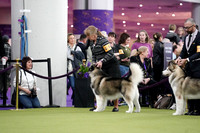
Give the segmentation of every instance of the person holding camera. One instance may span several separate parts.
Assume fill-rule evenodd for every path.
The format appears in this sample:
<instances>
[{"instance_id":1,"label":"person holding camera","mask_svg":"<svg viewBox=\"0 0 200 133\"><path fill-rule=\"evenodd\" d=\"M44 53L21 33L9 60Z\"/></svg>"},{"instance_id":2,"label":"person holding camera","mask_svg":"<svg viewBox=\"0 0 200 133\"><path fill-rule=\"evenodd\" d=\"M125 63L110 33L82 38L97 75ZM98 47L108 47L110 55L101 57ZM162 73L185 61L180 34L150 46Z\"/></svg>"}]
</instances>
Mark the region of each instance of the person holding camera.
<instances>
[{"instance_id":1,"label":"person holding camera","mask_svg":"<svg viewBox=\"0 0 200 133\"><path fill-rule=\"evenodd\" d=\"M23 108L38 108L40 107L40 103L38 97L37 98L36 85L36 77L33 75L23 70L20 70L19 73L19 87L18 85L19 91L19 103L22 104ZM34 72L32 69L33 65L32 63L32 59L31 58L27 56L28 57L23 57L22 62L22 67L29 71ZM14 87L16 87L16 77L14 80Z\"/></svg>"}]
</instances>

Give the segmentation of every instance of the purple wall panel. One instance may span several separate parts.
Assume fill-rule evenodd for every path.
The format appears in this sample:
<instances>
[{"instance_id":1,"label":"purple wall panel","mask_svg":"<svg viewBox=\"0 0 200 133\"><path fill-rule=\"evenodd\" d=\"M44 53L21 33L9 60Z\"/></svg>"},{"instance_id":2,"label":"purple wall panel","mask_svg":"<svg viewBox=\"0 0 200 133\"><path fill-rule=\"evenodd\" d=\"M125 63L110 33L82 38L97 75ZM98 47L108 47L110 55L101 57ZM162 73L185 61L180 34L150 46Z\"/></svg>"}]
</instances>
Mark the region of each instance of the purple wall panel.
<instances>
[{"instance_id":1,"label":"purple wall panel","mask_svg":"<svg viewBox=\"0 0 200 133\"><path fill-rule=\"evenodd\" d=\"M73 31L74 34L82 34L85 29L86 28L90 25L94 25L96 27L101 31L106 31L107 33L111 31L113 31L113 11L105 10L74 10L73 13L74 13L73 22L74 26Z\"/></svg>"},{"instance_id":2,"label":"purple wall panel","mask_svg":"<svg viewBox=\"0 0 200 133\"><path fill-rule=\"evenodd\" d=\"M1 24L0 27L0 31L2 34L3 35L8 35L11 39L11 25L9 24Z\"/></svg>"}]
</instances>

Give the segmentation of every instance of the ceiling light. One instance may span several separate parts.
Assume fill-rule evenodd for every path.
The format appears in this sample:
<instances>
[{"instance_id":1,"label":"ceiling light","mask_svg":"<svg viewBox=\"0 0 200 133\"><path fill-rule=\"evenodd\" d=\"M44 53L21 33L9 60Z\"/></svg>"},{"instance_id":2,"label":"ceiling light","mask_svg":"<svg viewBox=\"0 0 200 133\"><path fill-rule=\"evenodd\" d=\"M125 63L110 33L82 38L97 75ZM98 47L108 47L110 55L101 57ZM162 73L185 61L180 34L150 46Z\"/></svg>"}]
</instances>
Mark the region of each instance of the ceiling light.
<instances>
[{"instance_id":1,"label":"ceiling light","mask_svg":"<svg viewBox=\"0 0 200 133\"><path fill-rule=\"evenodd\" d=\"M123 27L126 27L126 24L124 24Z\"/></svg>"},{"instance_id":2,"label":"ceiling light","mask_svg":"<svg viewBox=\"0 0 200 133\"><path fill-rule=\"evenodd\" d=\"M124 10L124 8L121 9Z\"/></svg>"},{"instance_id":3,"label":"ceiling light","mask_svg":"<svg viewBox=\"0 0 200 133\"><path fill-rule=\"evenodd\" d=\"M156 12L156 15L160 14L158 13L160 12Z\"/></svg>"},{"instance_id":4,"label":"ceiling light","mask_svg":"<svg viewBox=\"0 0 200 133\"><path fill-rule=\"evenodd\" d=\"M175 14L173 12L172 16L175 17Z\"/></svg>"},{"instance_id":5,"label":"ceiling light","mask_svg":"<svg viewBox=\"0 0 200 133\"><path fill-rule=\"evenodd\" d=\"M160 7L159 5L158 9L162 9L161 5Z\"/></svg>"},{"instance_id":6,"label":"ceiling light","mask_svg":"<svg viewBox=\"0 0 200 133\"><path fill-rule=\"evenodd\" d=\"M165 28L162 28L162 31L165 31Z\"/></svg>"},{"instance_id":7,"label":"ceiling light","mask_svg":"<svg viewBox=\"0 0 200 133\"><path fill-rule=\"evenodd\" d=\"M138 17L141 18L143 16L139 14Z\"/></svg>"},{"instance_id":8,"label":"ceiling light","mask_svg":"<svg viewBox=\"0 0 200 133\"><path fill-rule=\"evenodd\" d=\"M71 25L71 29L72 28L75 26Z\"/></svg>"},{"instance_id":9,"label":"ceiling light","mask_svg":"<svg viewBox=\"0 0 200 133\"><path fill-rule=\"evenodd\" d=\"M143 7L143 4L140 4L139 7Z\"/></svg>"},{"instance_id":10,"label":"ceiling light","mask_svg":"<svg viewBox=\"0 0 200 133\"><path fill-rule=\"evenodd\" d=\"M126 23L126 21L123 21L123 23Z\"/></svg>"},{"instance_id":11,"label":"ceiling light","mask_svg":"<svg viewBox=\"0 0 200 133\"><path fill-rule=\"evenodd\" d=\"M127 30L124 30L124 32L127 32Z\"/></svg>"},{"instance_id":12,"label":"ceiling light","mask_svg":"<svg viewBox=\"0 0 200 133\"><path fill-rule=\"evenodd\" d=\"M151 24L151 27L155 26L153 25L155 24Z\"/></svg>"},{"instance_id":13,"label":"ceiling light","mask_svg":"<svg viewBox=\"0 0 200 133\"><path fill-rule=\"evenodd\" d=\"M126 13L121 13L122 16L126 15L124 14Z\"/></svg>"},{"instance_id":14,"label":"ceiling light","mask_svg":"<svg viewBox=\"0 0 200 133\"><path fill-rule=\"evenodd\" d=\"M184 5L182 4L184 3L180 3L180 6Z\"/></svg>"},{"instance_id":15,"label":"ceiling light","mask_svg":"<svg viewBox=\"0 0 200 133\"><path fill-rule=\"evenodd\" d=\"M140 25L139 21L137 24L138 25Z\"/></svg>"},{"instance_id":16,"label":"ceiling light","mask_svg":"<svg viewBox=\"0 0 200 133\"><path fill-rule=\"evenodd\" d=\"M135 36L137 39L139 35L137 32Z\"/></svg>"}]
</instances>

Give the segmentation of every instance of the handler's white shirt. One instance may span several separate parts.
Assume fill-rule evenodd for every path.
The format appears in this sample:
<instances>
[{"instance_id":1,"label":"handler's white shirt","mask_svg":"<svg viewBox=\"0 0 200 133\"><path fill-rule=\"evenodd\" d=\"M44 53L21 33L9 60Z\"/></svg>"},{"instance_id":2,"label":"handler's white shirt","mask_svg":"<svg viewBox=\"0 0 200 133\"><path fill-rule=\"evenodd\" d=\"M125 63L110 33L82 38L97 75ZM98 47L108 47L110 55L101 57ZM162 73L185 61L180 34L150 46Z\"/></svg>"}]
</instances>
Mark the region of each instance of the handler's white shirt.
<instances>
[{"instance_id":1,"label":"handler's white shirt","mask_svg":"<svg viewBox=\"0 0 200 133\"><path fill-rule=\"evenodd\" d=\"M186 42L186 46L187 52L195 39L198 32L197 28L195 31L195 32L192 33L191 36L192 34L191 40L188 48L188 44L187 46L189 40L189 36L190 36L189 34L186 38L185 44Z\"/></svg>"}]
</instances>

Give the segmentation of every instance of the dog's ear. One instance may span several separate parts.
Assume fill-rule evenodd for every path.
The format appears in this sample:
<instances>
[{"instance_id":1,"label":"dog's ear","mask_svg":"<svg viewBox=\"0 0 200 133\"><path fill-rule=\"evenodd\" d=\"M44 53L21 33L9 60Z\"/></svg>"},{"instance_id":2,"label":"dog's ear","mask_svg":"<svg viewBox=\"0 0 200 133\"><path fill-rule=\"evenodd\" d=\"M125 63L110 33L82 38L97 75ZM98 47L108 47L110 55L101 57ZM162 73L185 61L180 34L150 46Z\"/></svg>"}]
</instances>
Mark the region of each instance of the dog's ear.
<instances>
[{"instance_id":1,"label":"dog's ear","mask_svg":"<svg viewBox=\"0 0 200 133\"><path fill-rule=\"evenodd\" d=\"M95 64L94 64L90 66L89 71L93 71L96 67L97 68Z\"/></svg>"},{"instance_id":2,"label":"dog's ear","mask_svg":"<svg viewBox=\"0 0 200 133\"><path fill-rule=\"evenodd\" d=\"M93 66L92 64L89 69L89 71L93 71L95 68L94 64Z\"/></svg>"},{"instance_id":3,"label":"dog's ear","mask_svg":"<svg viewBox=\"0 0 200 133\"><path fill-rule=\"evenodd\" d=\"M170 62L169 60L168 67L170 67L174 69L177 67L177 62L176 64L175 60L171 60Z\"/></svg>"}]
</instances>

